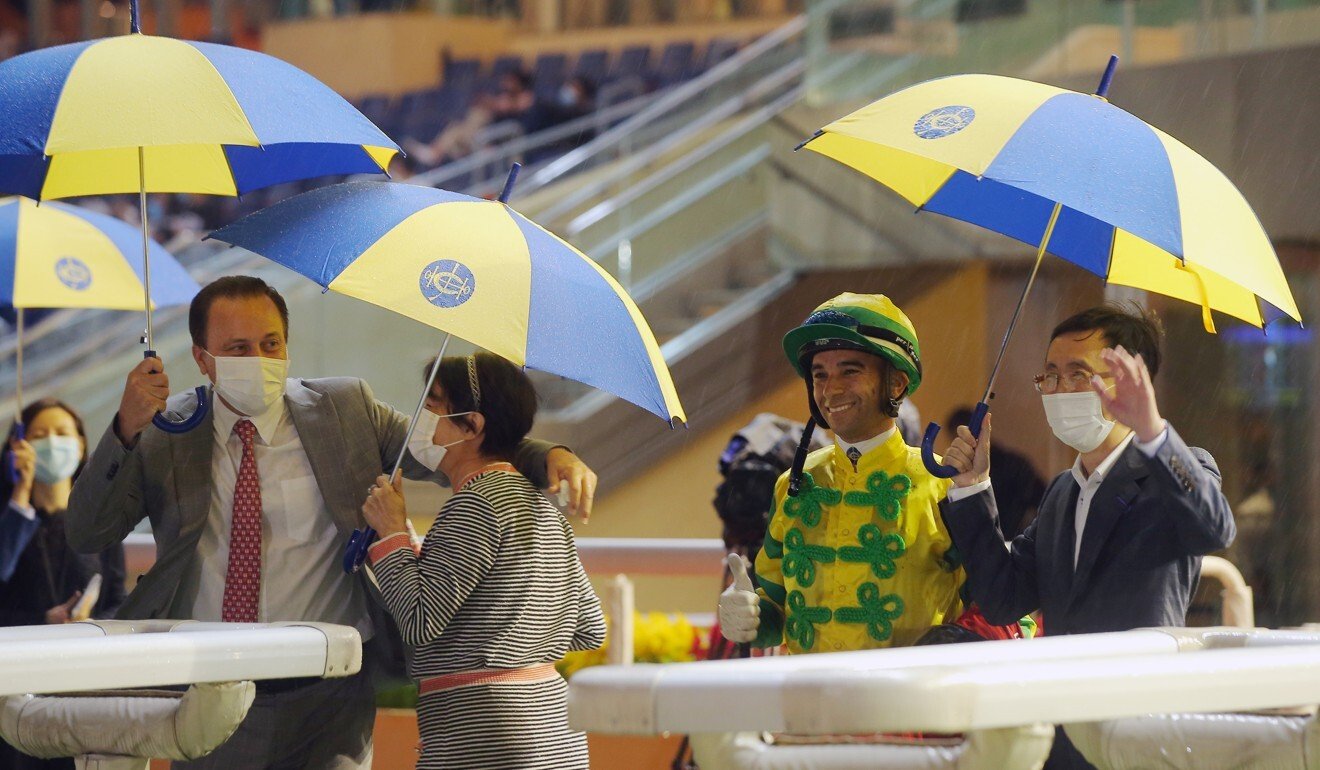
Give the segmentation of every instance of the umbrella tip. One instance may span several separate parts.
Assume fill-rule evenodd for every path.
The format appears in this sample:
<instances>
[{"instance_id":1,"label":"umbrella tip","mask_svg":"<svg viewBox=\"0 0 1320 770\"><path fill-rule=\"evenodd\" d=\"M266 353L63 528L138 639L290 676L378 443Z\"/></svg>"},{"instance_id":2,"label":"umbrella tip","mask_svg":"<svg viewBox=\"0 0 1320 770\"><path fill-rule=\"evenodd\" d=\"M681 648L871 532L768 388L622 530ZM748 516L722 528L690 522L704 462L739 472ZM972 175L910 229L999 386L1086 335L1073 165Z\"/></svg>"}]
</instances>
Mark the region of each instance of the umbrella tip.
<instances>
[{"instance_id":1,"label":"umbrella tip","mask_svg":"<svg viewBox=\"0 0 1320 770\"><path fill-rule=\"evenodd\" d=\"M816 131L812 136L801 142L794 147L792 151L796 152L802 149L809 143L823 134L825 130L821 129Z\"/></svg>"},{"instance_id":2,"label":"umbrella tip","mask_svg":"<svg viewBox=\"0 0 1320 770\"><path fill-rule=\"evenodd\" d=\"M136 34L141 34L140 19L139 4L138 0L129 0L131 33Z\"/></svg>"},{"instance_id":3,"label":"umbrella tip","mask_svg":"<svg viewBox=\"0 0 1320 770\"><path fill-rule=\"evenodd\" d=\"M520 171L522 164L518 162L513 162L511 167L503 189L498 198L499 202L507 204Z\"/></svg>"},{"instance_id":4,"label":"umbrella tip","mask_svg":"<svg viewBox=\"0 0 1320 770\"><path fill-rule=\"evenodd\" d=\"M1107 99L1107 93L1111 84L1119 59L1118 55L1111 55L1095 94L1098 97Z\"/></svg>"}]
</instances>

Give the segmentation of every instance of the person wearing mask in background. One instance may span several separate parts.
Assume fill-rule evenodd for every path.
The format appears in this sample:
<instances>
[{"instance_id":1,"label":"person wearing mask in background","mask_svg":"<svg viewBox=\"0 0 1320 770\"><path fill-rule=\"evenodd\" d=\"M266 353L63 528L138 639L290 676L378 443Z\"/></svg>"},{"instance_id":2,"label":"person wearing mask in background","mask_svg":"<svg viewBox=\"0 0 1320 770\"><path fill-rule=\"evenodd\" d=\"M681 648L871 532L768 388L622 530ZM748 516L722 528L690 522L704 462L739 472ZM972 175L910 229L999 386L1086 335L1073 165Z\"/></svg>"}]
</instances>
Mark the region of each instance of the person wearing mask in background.
<instances>
[{"instance_id":1,"label":"person wearing mask in background","mask_svg":"<svg viewBox=\"0 0 1320 770\"><path fill-rule=\"evenodd\" d=\"M82 420L70 406L50 397L30 403L20 414L26 429L26 440L15 438L12 430L2 456L12 456L17 480L0 474L0 492L9 501L4 514L23 524L27 541L0 579L0 626L60 624L82 619L112 617L124 600L125 559L122 545L116 542L95 555L79 555L69 545L68 520L66 514L73 480L82 467L87 443ZM0 770L24 770L39 768L74 768L73 759L44 760L27 757L0 740Z\"/></svg>"},{"instance_id":2,"label":"person wearing mask in background","mask_svg":"<svg viewBox=\"0 0 1320 770\"><path fill-rule=\"evenodd\" d=\"M943 460L960 471L941 511L970 575L971 595L991 622L1002 622L1039 609L1046 635L1123 631L1137 627L1182 626L1200 573L1201 556L1228 547L1236 534L1232 514L1220 487L1220 471L1207 451L1189 447L1159 412L1152 380L1161 365L1160 326L1152 314L1105 305L1084 311L1061 322L1052 333L1042 372L1035 379L1050 427L1060 440L1079 453L1071 469L1056 476L1043 495L1036 520L1005 549L991 486L991 423L988 415L978 440L962 425ZM1091 768L1059 729L1046 768Z\"/></svg>"},{"instance_id":3,"label":"person wearing mask in background","mask_svg":"<svg viewBox=\"0 0 1320 770\"><path fill-rule=\"evenodd\" d=\"M991 464L996 469L991 483L1001 532L1008 541L1022 531L1036 515L1036 507L1039 503L1045 490L1044 480L1038 475L1027 457L1000 444L991 446ZM972 418L972 410L967 407L962 407L949 414L947 425L968 425Z\"/></svg>"},{"instance_id":4,"label":"person wearing mask in background","mask_svg":"<svg viewBox=\"0 0 1320 770\"><path fill-rule=\"evenodd\" d=\"M366 383L355 378L288 379L288 307L277 291L256 277L232 276L214 280L194 297L188 316L195 364L214 385L215 398L200 427L181 434L147 428L162 409L172 420L184 417L196 407L191 393L167 401L169 382L160 359L147 358L130 372L116 417L92 453L69 501L70 540L76 548L87 552L118 542L144 518L150 518L157 545L157 563L138 583L119 614L126 618L165 618L231 622L318 621L357 627L366 642L376 639L358 676L339 679L281 679L258 682L255 702L235 734L209 756L174 768L367 768L371 765L374 716L373 661L389 659L387 626L359 576L346 575L341 565L345 545L353 529L362 526L361 504L383 468L391 467L406 443L408 418L375 398ZM574 509L588 514L596 477L569 451L541 442L523 441L513 462L538 485L569 483ZM403 466L408 477L444 481L409 456Z\"/></svg>"}]
</instances>

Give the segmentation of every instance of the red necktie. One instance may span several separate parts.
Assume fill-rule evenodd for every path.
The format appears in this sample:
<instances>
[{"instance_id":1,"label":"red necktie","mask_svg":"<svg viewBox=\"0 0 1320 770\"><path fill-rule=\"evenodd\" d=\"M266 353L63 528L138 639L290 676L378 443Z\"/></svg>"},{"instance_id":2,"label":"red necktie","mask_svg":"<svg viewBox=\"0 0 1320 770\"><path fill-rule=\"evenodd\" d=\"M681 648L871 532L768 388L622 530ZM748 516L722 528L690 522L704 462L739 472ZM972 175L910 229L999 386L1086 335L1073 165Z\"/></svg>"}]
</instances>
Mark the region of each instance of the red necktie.
<instances>
[{"instance_id":1,"label":"red necktie","mask_svg":"<svg viewBox=\"0 0 1320 770\"><path fill-rule=\"evenodd\" d=\"M256 429L252 422L245 419L235 424L234 431L241 439L243 444L242 458L234 490L227 571L222 606L222 621L227 622L257 622L260 602L262 499L253 446Z\"/></svg>"}]
</instances>

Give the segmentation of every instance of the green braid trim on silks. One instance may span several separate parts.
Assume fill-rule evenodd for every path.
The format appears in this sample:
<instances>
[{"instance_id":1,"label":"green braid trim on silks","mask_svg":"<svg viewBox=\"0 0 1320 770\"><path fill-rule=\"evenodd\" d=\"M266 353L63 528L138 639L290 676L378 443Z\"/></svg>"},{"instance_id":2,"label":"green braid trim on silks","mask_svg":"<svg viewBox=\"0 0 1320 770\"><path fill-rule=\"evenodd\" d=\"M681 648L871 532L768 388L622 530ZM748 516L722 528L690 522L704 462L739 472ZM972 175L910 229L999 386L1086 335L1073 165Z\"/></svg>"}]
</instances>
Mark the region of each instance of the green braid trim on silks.
<instances>
[{"instance_id":1,"label":"green braid trim on silks","mask_svg":"<svg viewBox=\"0 0 1320 770\"><path fill-rule=\"evenodd\" d=\"M843 493L836 489L816 486L813 476L808 472L803 472L801 490L797 496L787 498L784 503L784 513L786 517L801 520L803 524L809 527L815 527L821 520L823 505L837 505L843 498Z\"/></svg>"},{"instance_id":2,"label":"green braid trim on silks","mask_svg":"<svg viewBox=\"0 0 1320 770\"><path fill-rule=\"evenodd\" d=\"M858 535L859 546L845 546L838 549L838 556L841 561L848 562L869 564L875 576L881 579L888 579L894 577L898 567L896 560L905 554L906 546L904 538L898 533L883 534L877 525L869 523L859 528Z\"/></svg>"},{"instance_id":3,"label":"green braid trim on silks","mask_svg":"<svg viewBox=\"0 0 1320 770\"><path fill-rule=\"evenodd\" d=\"M844 498L847 505L874 508L876 515L888 521L896 521L901 511L901 502L909 493L912 487L911 478L903 473L892 477L883 470L873 472L866 480L867 491L848 491Z\"/></svg>"},{"instance_id":4,"label":"green braid trim on silks","mask_svg":"<svg viewBox=\"0 0 1320 770\"><path fill-rule=\"evenodd\" d=\"M833 614L829 607L821 606L807 606L804 593L794 590L788 596L788 608L785 632L788 638L796 642L802 650L811 650L816 639L815 625L829 622Z\"/></svg>"},{"instance_id":5,"label":"green braid trim on silks","mask_svg":"<svg viewBox=\"0 0 1320 770\"><path fill-rule=\"evenodd\" d=\"M777 559L783 558L784 552L784 546L781 541L767 534L763 541L762 550L768 558Z\"/></svg>"},{"instance_id":6,"label":"green braid trim on silks","mask_svg":"<svg viewBox=\"0 0 1320 770\"><path fill-rule=\"evenodd\" d=\"M777 647L783 643L784 633L784 614L782 605L777 605L772 601L761 597L759 604L760 611L758 631L756 637L752 640L751 645L758 648L770 648Z\"/></svg>"},{"instance_id":7,"label":"green braid trim on silks","mask_svg":"<svg viewBox=\"0 0 1320 770\"><path fill-rule=\"evenodd\" d=\"M783 574L787 577L794 577L802 587L808 587L812 585L816 576L815 562L826 563L834 563L836 555L834 549L827 546L808 544L802 531L796 527L789 530L786 534L784 545L786 553L782 563Z\"/></svg>"},{"instance_id":8,"label":"green braid trim on silks","mask_svg":"<svg viewBox=\"0 0 1320 770\"><path fill-rule=\"evenodd\" d=\"M861 623L866 625L868 633L872 639L882 642L887 641L892 637L893 621L898 619L904 612L905 606L901 597L896 594L881 595L878 584L867 582L858 589L857 596L860 606L839 608L833 612L835 620L842 623Z\"/></svg>"}]
</instances>

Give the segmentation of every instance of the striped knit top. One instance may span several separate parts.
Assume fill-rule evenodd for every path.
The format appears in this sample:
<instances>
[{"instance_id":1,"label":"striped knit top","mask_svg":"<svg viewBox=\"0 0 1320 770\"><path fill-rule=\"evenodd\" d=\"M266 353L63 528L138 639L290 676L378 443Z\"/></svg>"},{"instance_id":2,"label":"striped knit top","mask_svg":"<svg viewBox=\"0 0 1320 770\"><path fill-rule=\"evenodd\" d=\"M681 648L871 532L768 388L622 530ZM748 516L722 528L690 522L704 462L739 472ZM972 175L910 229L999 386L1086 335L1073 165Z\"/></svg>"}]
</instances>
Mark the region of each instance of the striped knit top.
<instances>
[{"instance_id":1,"label":"striped knit top","mask_svg":"<svg viewBox=\"0 0 1320 770\"><path fill-rule=\"evenodd\" d=\"M556 661L570 650L596 649L604 642L606 629L602 611L578 557L569 523L522 474L489 470L475 476L446 502L426 537L419 555L413 552L405 535L395 535L372 546L371 559L386 605L400 627L404 641L416 648L409 671L417 679L482 668L516 668Z\"/></svg>"}]
</instances>

